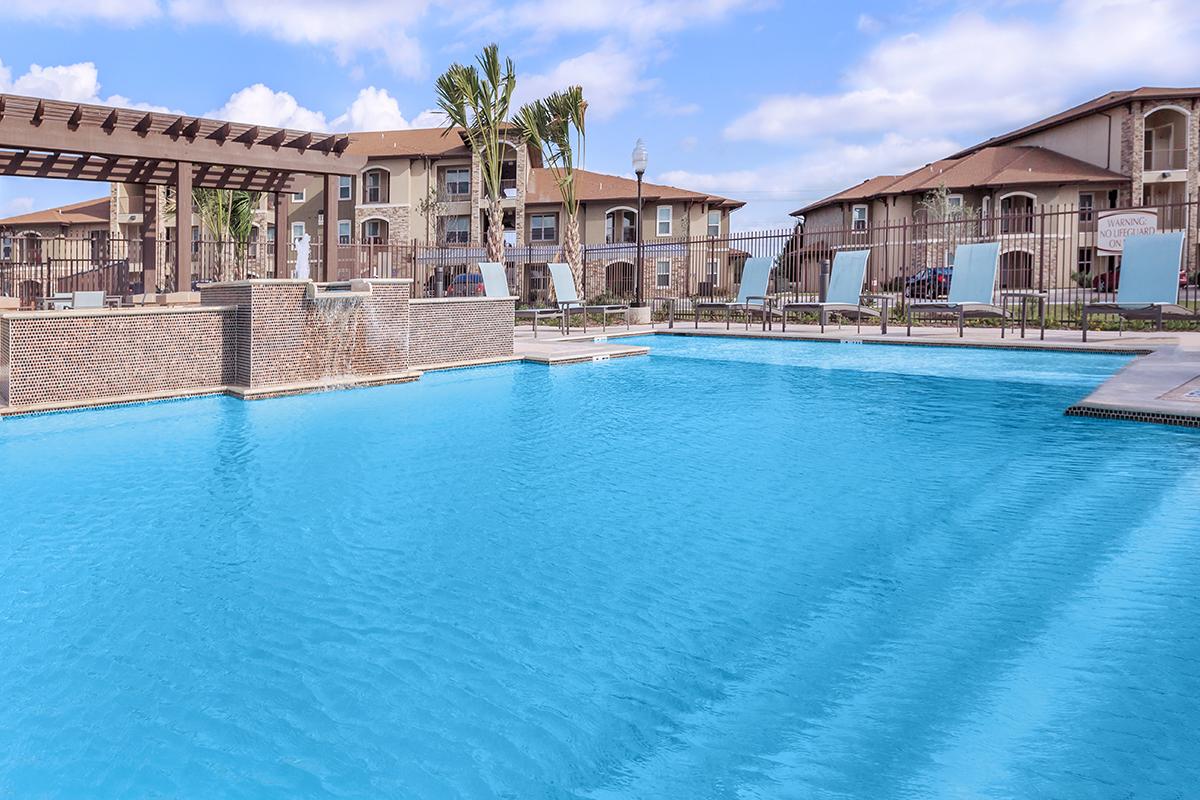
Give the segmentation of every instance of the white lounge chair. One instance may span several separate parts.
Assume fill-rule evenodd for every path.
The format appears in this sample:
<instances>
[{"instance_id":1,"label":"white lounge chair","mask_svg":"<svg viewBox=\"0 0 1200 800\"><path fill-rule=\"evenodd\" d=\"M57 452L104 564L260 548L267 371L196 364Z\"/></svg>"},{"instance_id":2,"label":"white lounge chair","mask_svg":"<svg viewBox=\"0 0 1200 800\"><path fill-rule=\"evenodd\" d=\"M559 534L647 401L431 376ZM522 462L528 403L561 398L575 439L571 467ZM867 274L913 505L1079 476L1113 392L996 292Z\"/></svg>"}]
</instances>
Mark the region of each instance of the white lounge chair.
<instances>
[{"instance_id":1,"label":"white lounge chair","mask_svg":"<svg viewBox=\"0 0 1200 800\"><path fill-rule=\"evenodd\" d=\"M910 301L907 305L907 332L910 337L914 313L941 316L949 315L957 317L959 336L963 336L965 319L996 318L1004 319L1007 315L1003 309L995 305L994 298L999 259L999 242L957 245L950 287L946 301Z\"/></svg>"},{"instance_id":2,"label":"white lounge chair","mask_svg":"<svg viewBox=\"0 0 1200 800\"><path fill-rule=\"evenodd\" d=\"M771 258L761 257L748 258L743 267L737 298L733 301L699 301L694 304L695 326L699 326L700 312L704 309L723 309L726 313L727 330L729 328L733 310L743 310L747 329L749 325L749 311L756 309L765 315L769 313L769 305L770 299L767 295L768 284L773 263Z\"/></svg>"},{"instance_id":3,"label":"white lounge chair","mask_svg":"<svg viewBox=\"0 0 1200 800\"><path fill-rule=\"evenodd\" d=\"M1126 237L1124 241L1115 303L1085 303L1081 310L1082 340L1087 341L1087 319L1090 314L1117 314L1122 320L1129 319L1153 320L1161 332L1165 319L1195 319L1197 312L1178 304L1179 274L1184 242L1184 232L1167 232Z\"/></svg>"},{"instance_id":4,"label":"white lounge chair","mask_svg":"<svg viewBox=\"0 0 1200 800\"><path fill-rule=\"evenodd\" d=\"M497 262L478 262L484 282L485 296L496 298L507 298L513 296L508 284L506 271L503 265ZM562 318L561 310L549 308L544 309L532 308L530 309L518 309L514 312L516 317L532 318L533 322L533 332L536 339L538 332L538 321L543 318Z\"/></svg>"},{"instance_id":5,"label":"white lounge chair","mask_svg":"<svg viewBox=\"0 0 1200 800\"><path fill-rule=\"evenodd\" d=\"M832 267L832 273L824 302L787 302L781 307L782 317L782 329L786 331L787 312L817 313L822 333L824 331L830 315L849 316L853 314L860 329L863 315L879 319L879 312L862 304L862 292L870 250L837 251Z\"/></svg>"},{"instance_id":6,"label":"white lounge chair","mask_svg":"<svg viewBox=\"0 0 1200 800\"><path fill-rule=\"evenodd\" d=\"M602 326L606 330L608 314L618 314L625 317L627 329L629 327L628 306L619 304L597 305L587 305L579 297L573 275L568 264L562 263L550 263L548 266L557 303L560 310L564 312L564 324L569 334L569 314L582 311L584 320L583 329L587 330L587 313L597 313L601 314Z\"/></svg>"}]
</instances>

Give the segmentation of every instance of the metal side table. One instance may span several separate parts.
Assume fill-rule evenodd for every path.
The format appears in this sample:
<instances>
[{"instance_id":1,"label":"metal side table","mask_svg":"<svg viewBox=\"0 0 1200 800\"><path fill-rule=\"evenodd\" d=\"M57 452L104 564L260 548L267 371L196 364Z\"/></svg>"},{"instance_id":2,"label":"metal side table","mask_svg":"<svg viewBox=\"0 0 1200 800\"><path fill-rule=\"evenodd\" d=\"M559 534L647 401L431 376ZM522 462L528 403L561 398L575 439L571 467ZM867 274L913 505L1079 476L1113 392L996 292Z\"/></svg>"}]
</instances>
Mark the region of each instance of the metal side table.
<instances>
[{"instance_id":1,"label":"metal side table","mask_svg":"<svg viewBox=\"0 0 1200 800\"><path fill-rule=\"evenodd\" d=\"M1007 328L1007 312L1010 305L1015 302L1019 304L1021 310L1020 331L1021 339L1025 338L1030 301L1036 301L1040 320L1040 339L1044 340L1045 336L1046 304L1048 297L1048 293L1044 291L1030 290L1006 290L1000 292L1001 300L1001 309L1006 315L1002 320L1001 335L1004 339Z\"/></svg>"}]
</instances>

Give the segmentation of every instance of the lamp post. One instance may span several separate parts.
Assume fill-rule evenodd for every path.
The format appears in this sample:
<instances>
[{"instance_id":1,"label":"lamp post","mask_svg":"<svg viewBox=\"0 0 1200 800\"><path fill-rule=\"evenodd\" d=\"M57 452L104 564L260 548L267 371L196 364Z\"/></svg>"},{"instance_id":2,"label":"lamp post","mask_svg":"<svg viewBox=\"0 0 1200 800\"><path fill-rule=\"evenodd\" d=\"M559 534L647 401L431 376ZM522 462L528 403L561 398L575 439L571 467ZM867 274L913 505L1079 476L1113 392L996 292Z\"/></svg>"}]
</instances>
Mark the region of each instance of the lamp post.
<instances>
[{"instance_id":1,"label":"lamp post","mask_svg":"<svg viewBox=\"0 0 1200 800\"><path fill-rule=\"evenodd\" d=\"M642 302L642 279L643 265L642 242L642 214L643 210L642 191L642 182L648 161L647 152L643 141L640 137L636 142L632 155L632 165L637 177L637 209L636 232L636 254L637 264L635 272L635 302L640 306Z\"/></svg>"}]
</instances>

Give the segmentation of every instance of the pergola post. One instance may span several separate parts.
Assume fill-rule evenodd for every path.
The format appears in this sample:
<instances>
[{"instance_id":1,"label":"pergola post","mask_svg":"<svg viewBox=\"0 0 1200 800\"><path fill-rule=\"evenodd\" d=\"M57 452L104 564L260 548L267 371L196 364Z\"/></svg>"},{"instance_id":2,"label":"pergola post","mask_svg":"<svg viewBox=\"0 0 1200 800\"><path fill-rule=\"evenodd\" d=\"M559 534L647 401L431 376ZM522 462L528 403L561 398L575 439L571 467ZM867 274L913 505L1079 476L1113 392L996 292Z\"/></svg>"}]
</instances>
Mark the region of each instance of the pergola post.
<instances>
[{"instance_id":1,"label":"pergola post","mask_svg":"<svg viewBox=\"0 0 1200 800\"><path fill-rule=\"evenodd\" d=\"M324 212L323 235L324 242L323 263L324 281L334 281L338 280L337 255L337 219L338 197L338 176L327 173L324 177Z\"/></svg>"},{"instance_id":2,"label":"pergola post","mask_svg":"<svg viewBox=\"0 0 1200 800\"><path fill-rule=\"evenodd\" d=\"M158 257L157 242L158 196L157 186L143 185L141 240L142 289L143 299L156 285L156 269Z\"/></svg>"},{"instance_id":3,"label":"pergola post","mask_svg":"<svg viewBox=\"0 0 1200 800\"><path fill-rule=\"evenodd\" d=\"M289 207L290 195L285 192L274 192L275 211L274 224L275 230L274 253L274 269L276 278L287 278L291 277L288 267L288 255L290 247L289 214Z\"/></svg>"},{"instance_id":4,"label":"pergola post","mask_svg":"<svg viewBox=\"0 0 1200 800\"><path fill-rule=\"evenodd\" d=\"M191 222L193 210L193 178L192 163L188 161L178 161L176 169L175 183L176 195L176 221L175 262L176 275L175 286L176 291L190 291L192 271L191 254Z\"/></svg>"}]
</instances>

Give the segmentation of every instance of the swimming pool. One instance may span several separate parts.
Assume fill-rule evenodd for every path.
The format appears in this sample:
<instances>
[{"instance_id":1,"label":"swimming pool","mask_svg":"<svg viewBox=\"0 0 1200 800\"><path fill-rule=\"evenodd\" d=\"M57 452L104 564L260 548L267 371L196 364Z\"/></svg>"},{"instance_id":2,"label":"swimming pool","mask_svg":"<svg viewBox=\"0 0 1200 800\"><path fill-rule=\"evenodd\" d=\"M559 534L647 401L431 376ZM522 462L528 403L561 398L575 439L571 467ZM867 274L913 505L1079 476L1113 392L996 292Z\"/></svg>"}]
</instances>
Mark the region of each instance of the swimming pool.
<instances>
[{"instance_id":1,"label":"swimming pool","mask_svg":"<svg viewBox=\"0 0 1200 800\"><path fill-rule=\"evenodd\" d=\"M1119 356L657 337L650 357L554 368L518 364L429 374L416 384L253 402L213 397L0 422L0 796L128 797L809 798L1177 798L1200 780L1200 431L1065 417L1063 411L1127 361Z\"/></svg>"}]
</instances>

